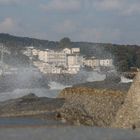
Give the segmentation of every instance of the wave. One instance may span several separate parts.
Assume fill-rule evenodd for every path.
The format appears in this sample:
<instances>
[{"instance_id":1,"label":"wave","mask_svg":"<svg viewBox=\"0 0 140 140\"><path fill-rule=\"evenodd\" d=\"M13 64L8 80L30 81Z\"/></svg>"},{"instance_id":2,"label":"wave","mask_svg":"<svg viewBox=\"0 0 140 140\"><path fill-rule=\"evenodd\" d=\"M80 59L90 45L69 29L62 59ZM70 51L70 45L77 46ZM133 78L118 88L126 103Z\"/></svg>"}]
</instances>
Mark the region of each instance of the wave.
<instances>
[{"instance_id":1,"label":"wave","mask_svg":"<svg viewBox=\"0 0 140 140\"><path fill-rule=\"evenodd\" d=\"M50 81L52 82L48 82L50 83L48 84L51 90L62 90L67 87L72 87L72 85L64 85L60 83L54 81Z\"/></svg>"}]
</instances>

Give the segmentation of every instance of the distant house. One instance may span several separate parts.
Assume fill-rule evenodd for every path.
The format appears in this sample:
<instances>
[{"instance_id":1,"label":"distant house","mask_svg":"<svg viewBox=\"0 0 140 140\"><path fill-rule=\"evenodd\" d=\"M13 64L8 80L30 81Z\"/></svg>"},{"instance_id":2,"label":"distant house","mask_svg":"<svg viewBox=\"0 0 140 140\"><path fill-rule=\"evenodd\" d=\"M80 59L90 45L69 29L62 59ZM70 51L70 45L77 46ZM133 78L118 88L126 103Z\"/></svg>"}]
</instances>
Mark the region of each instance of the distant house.
<instances>
[{"instance_id":1,"label":"distant house","mask_svg":"<svg viewBox=\"0 0 140 140\"><path fill-rule=\"evenodd\" d=\"M71 50L73 55L75 53L80 53L80 48L72 48Z\"/></svg>"},{"instance_id":2,"label":"distant house","mask_svg":"<svg viewBox=\"0 0 140 140\"><path fill-rule=\"evenodd\" d=\"M68 68L67 73L72 74L77 74L80 70L80 65L70 65L72 66L68 66Z\"/></svg>"},{"instance_id":3,"label":"distant house","mask_svg":"<svg viewBox=\"0 0 140 140\"><path fill-rule=\"evenodd\" d=\"M73 65L77 65L78 63L78 56L76 55L68 55L67 58L67 62L68 66L71 65L69 66Z\"/></svg>"},{"instance_id":4,"label":"distant house","mask_svg":"<svg viewBox=\"0 0 140 140\"><path fill-rule=\"evenodd\" d=\"M38 59L44 62L48 62L48 52L46 51L39 51L38 54Z\"/></svg>"},{"instance_id":5,"label":"distant house","mask_svg":"<svg viewBox=\"0 0 140 140\"><path fill-rule=\"evenodd\" d=\"M36 49L32 49L32 54L33 56L37 56L39 52L40 51Z\"/></svg>"},{"instance_id":6,"label":"distant house","mask_svg":"<svg viewBox=\"0 0 140 140\"><path fill-rule=\"evenodd\" d=\"M111 59L101 59L100 62L100 66L105 67L112 67L113 65L113 60Z\"/></svg>"},{"instance_id":7,"label":"distant house","mask_svg":"<svg viewBox=\"0 0 140 140\"><path fill-rule=\"evenodd\" d=\"M66 48L62 50L64 51L63 52L67 54L71 54L72 53L71 50L72 49Z\"/></svg>"},{"instance_id":8,"label":"distant house","mask_svg":"<svg viewBox=\"0 0 140 140\"><path fill-rule=\"evenodd\" d=\"M79 56L72 54L67 56L67 61L68 73L73 74L75 74L79 72L80 70L81 65L80 64L78 61Z\"/></svg>"},{"instance_id":9,"label":"distant house","mask_svg":"<svg viewBox=\"0 0 140 140\"><path fill-rule=\"evenodd\" d=\"M83 65L93 68L96 68L100 66L100 60L94 57L90 57L92 58L87 58L83 61Z\"/></svg>"}]
</instances>

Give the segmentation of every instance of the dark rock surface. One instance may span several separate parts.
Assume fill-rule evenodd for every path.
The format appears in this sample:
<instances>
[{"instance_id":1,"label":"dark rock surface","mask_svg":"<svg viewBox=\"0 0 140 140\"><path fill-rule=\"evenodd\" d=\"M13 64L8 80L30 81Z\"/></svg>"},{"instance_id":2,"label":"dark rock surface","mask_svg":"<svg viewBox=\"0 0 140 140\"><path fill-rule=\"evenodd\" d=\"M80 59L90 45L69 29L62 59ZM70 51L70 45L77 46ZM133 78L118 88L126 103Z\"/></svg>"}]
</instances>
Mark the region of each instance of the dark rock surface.
<instances>
[{"instance_id":1,"label":"dark rock surface","mask_svg":"<svg viewBox=\"0 0 140 140\"><path fill-rule=\"evenodd\" d=\"M32 93L28 95L20 98L6 101L2 102L0 102L0 117L8 117L22 116L35 115L43 113L52 112L58 109L59 108L61 108L65 101L64 99L53 99L45 97L38 97Z\"/></svg>"}]
</instances>

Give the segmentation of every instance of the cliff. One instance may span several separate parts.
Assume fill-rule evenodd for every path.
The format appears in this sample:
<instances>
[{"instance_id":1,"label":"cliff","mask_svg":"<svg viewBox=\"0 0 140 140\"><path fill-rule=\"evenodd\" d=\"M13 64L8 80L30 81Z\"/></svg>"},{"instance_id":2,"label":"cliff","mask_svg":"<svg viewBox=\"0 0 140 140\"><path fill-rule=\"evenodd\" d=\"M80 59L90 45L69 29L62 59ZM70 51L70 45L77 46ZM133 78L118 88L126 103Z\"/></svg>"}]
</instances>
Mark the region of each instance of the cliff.
<instances>
[{"instance_id":1,"label":"cliff","mask_svg":"<svg viewBox=\"0 0 140 140\"><path fill-rule=\"evenodd\" d=\"M74 87L70 88L67 88L62 91L59 96L59 98L64 98L66 101L63 106L59 111L59 117L75 124L81 124L94 126L105 127L109 127L114 120L115 117L120 107L123 103L127 92L118 90L101 89L97 89L85 87Z\"/></svg>"},{"instance_id":2,"label":"cliff","mask_svg":"<svg viewBox=\"0 0 140 140\"><path fill-rule=\"evenodd\" d=\"M136 76L132 85L131 86L124 103L123 105L118 112L116 116L115 122L112 125L112 127L127 128L131 128L135 129L136 128L140 128L140 72L138 72Z\"/></svg>"}]
</instances>

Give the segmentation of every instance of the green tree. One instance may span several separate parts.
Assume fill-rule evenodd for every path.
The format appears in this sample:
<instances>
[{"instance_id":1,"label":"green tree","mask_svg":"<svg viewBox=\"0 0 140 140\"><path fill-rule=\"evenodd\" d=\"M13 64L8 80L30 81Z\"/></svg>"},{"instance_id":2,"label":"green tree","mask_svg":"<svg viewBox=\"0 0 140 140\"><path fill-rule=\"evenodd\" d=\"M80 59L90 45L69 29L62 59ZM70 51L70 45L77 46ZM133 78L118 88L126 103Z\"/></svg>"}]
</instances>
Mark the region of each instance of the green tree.
<instances>
[{"instance_id":1,"label":"green tree","mask_svg":"<svg viewBox=\"0 0 140 140\"><path fill-rule=\"evenodd\" d=\"M59 43L59 47L62 48L66 48L66 47L70 48L71 46L71 41L68 37L64 37L66 38L61 39Z\"/></svg>"}]
</instances>

